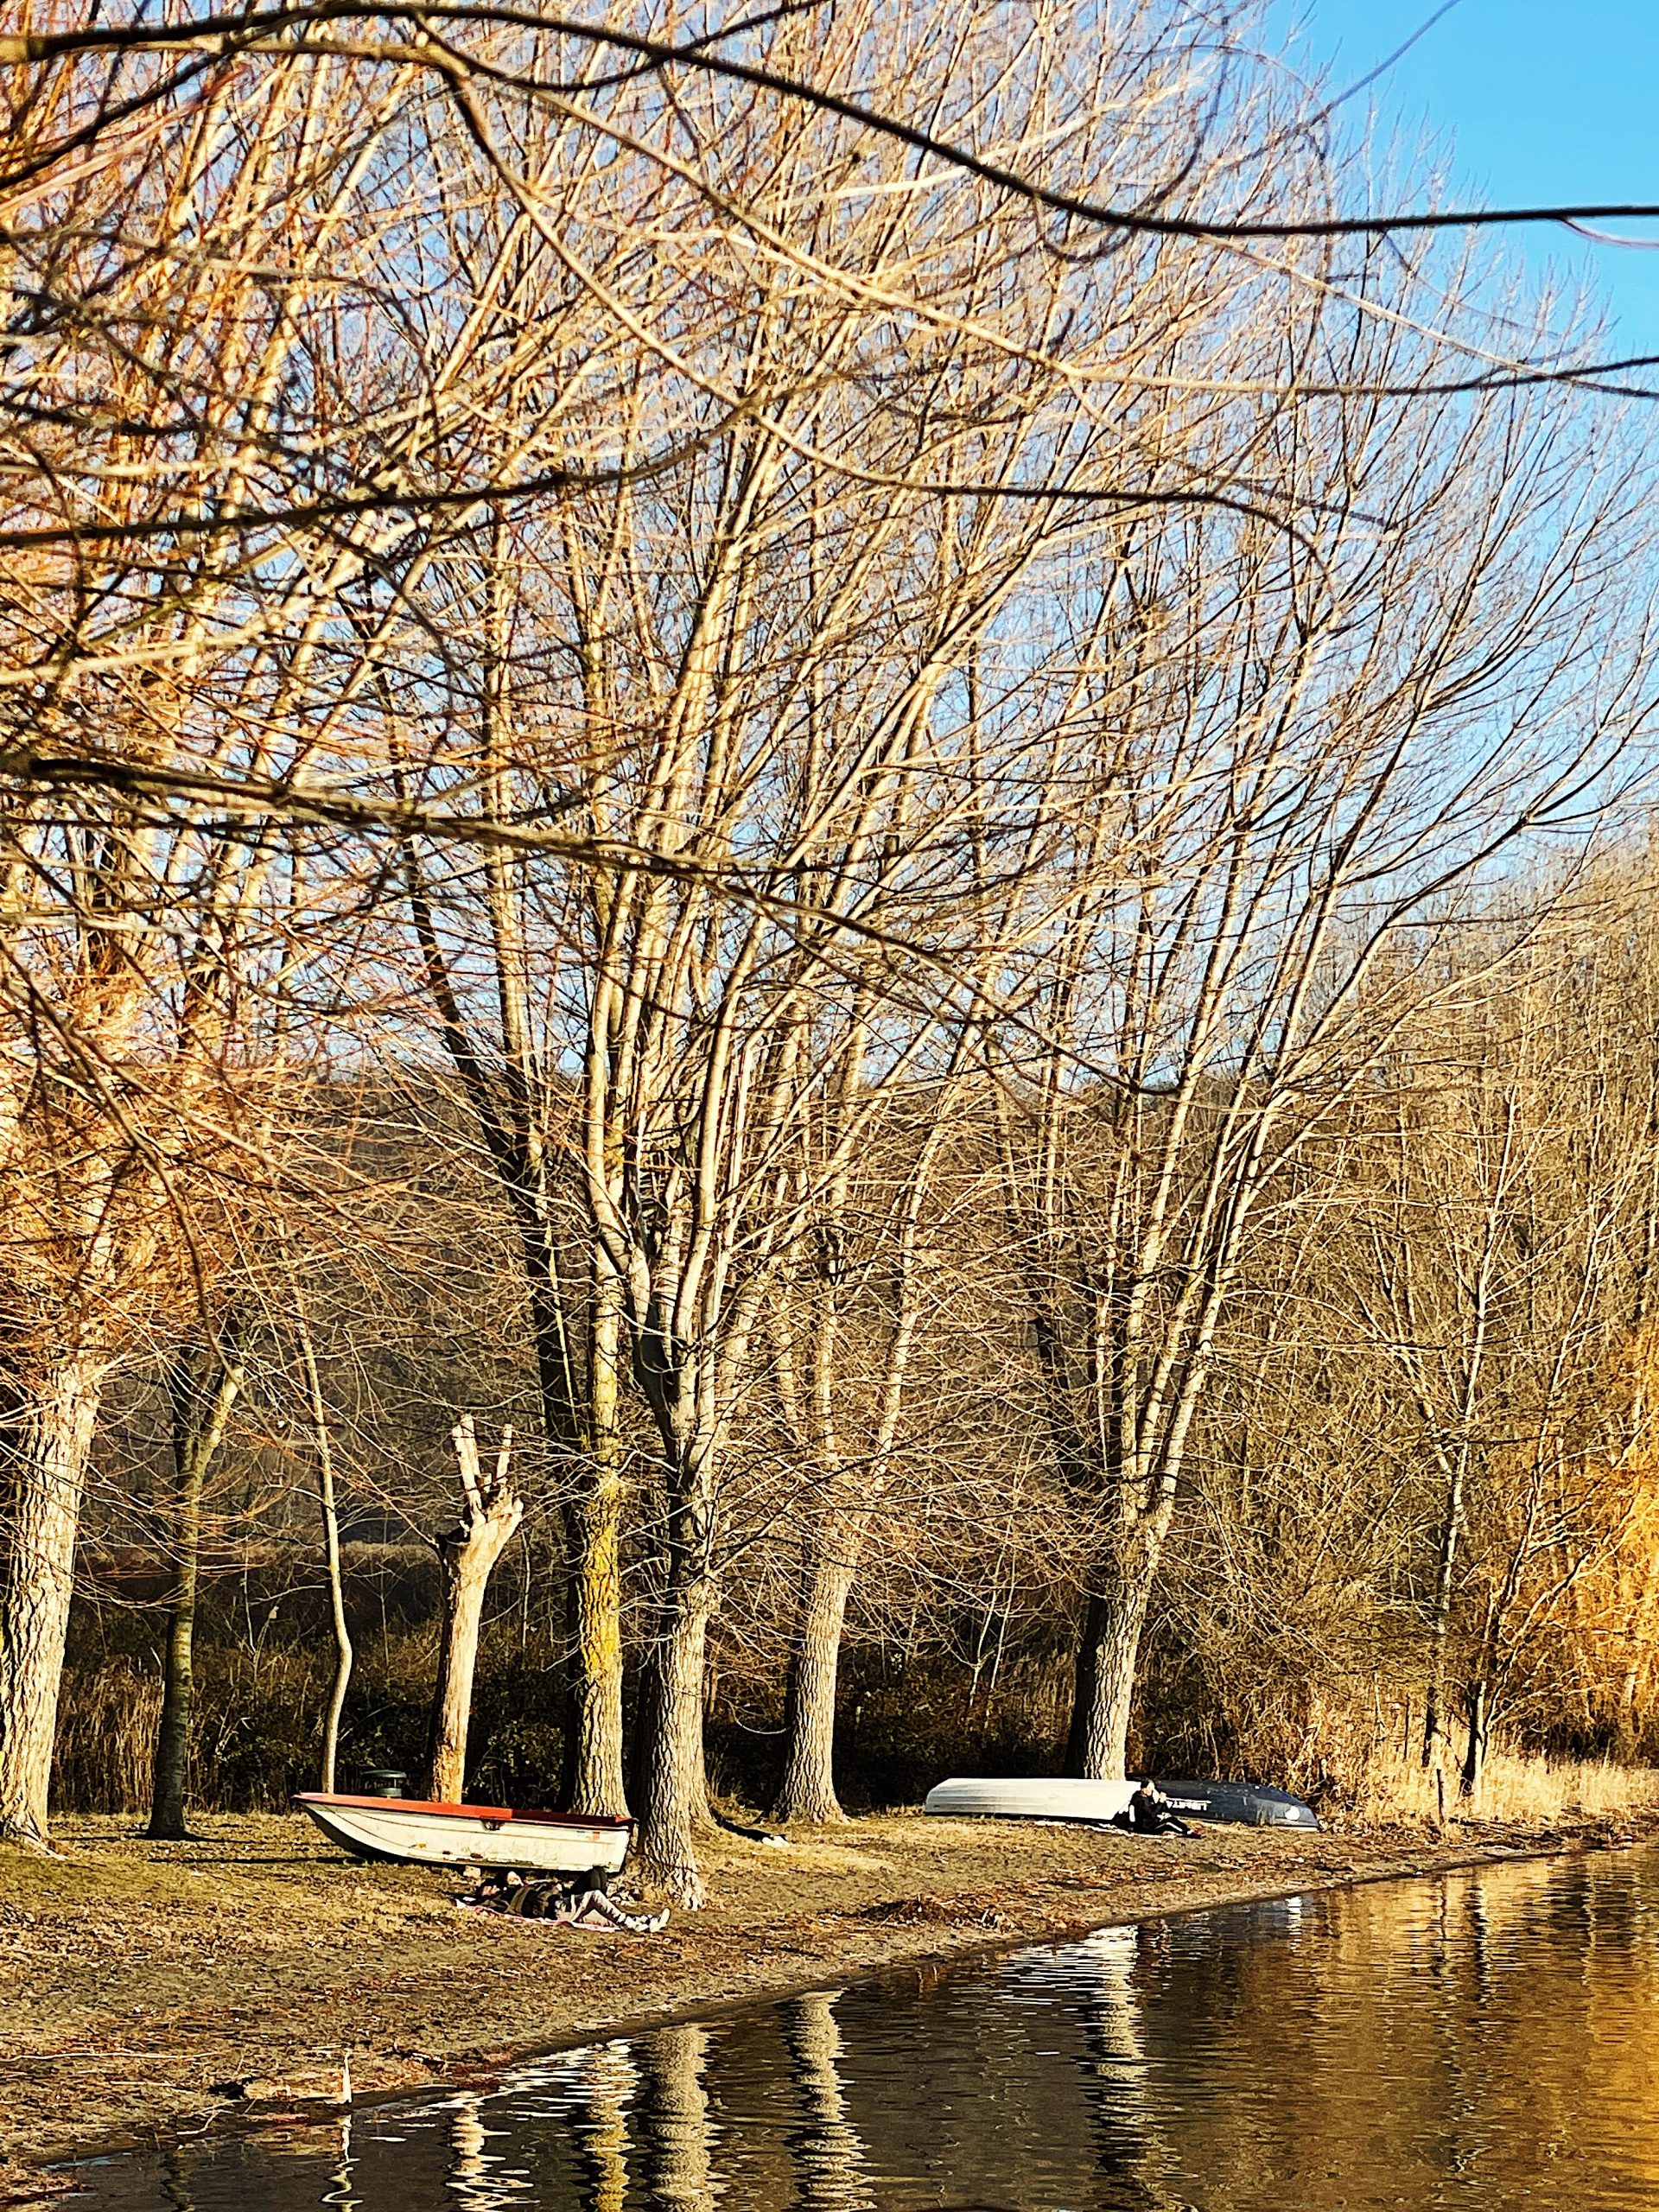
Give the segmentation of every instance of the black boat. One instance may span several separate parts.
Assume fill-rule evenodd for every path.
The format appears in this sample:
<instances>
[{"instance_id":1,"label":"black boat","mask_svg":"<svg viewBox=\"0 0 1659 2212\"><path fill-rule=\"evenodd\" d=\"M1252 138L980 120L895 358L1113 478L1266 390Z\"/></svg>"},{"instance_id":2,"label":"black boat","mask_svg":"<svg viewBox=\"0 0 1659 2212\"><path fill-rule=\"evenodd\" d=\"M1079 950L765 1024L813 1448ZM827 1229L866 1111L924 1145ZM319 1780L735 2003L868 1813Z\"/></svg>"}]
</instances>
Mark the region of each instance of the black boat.
<instances>
[{"instance_id":1,"label":"black boat","mask_svg":"<svg viewBox=\"0 0 1659 2212\"><path fill-rule=\"evenodd\" d=\"M1174 1813L1203 1821L1319 1831L1321 1826L1312 1807L1286 1791L1268 1786L1240 1783L1182 1778L1160 1780L1154 1784Z\"/></svg>"}]
</instances>

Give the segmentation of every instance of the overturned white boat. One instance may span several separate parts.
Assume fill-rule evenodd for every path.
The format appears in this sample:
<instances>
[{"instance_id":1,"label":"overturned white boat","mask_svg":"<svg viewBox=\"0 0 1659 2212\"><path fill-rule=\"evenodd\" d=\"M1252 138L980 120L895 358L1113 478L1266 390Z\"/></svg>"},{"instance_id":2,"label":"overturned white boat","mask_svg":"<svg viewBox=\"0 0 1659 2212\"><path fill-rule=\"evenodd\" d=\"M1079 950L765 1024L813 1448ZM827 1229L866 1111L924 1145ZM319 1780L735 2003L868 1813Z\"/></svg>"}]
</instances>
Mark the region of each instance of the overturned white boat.
<instances>
[{"instance_id":1,"label":"overturned white boat","mask_svg":"<svg viewBox=\"0 0 1659 2212\"><path fill-rule=\"evenodd\" d=\"M382 1860L474 1866L607 1878L621 1869L632 1835L632 1821L485 1806L374 1796L301 1793L296 1800L327 1836L359 1857Z\"/></svg>"},{"instance_id":2,"label":"overturned white boat","mask_svg":"<svg viewBox=\"0 0 1659 2212\"><path fill-rule=\"evenodd\" d=\"M950 1817L1018 1818L1098 1824L1110 1823L1128 1809L1139 1784L1135 1780L1099 1781L1058 1777L948 1779L929 1793L925 1805L927 1813ZM1269 1785L1189 1778L1147 1783L1168 1813L1199 1821L1319 1831L1321 1824L1312 1806L1282 1789Z\"/></svg>"},{"instance_id":3,"label":"overturned white boat","mask_svg":"<svg viewBox=\"0 0 1659 2212\"><path fill-rule=\"evenodd\" d=\"M1128 1808L1138 1783L1132 1780L1108 1781L1059 1777L1025 1778L951 1778L931 1789L925 1802L927 1814L947 1817L1016 1818L1098 1824L1109 1822Z\"/></svg>"}]
</instances>

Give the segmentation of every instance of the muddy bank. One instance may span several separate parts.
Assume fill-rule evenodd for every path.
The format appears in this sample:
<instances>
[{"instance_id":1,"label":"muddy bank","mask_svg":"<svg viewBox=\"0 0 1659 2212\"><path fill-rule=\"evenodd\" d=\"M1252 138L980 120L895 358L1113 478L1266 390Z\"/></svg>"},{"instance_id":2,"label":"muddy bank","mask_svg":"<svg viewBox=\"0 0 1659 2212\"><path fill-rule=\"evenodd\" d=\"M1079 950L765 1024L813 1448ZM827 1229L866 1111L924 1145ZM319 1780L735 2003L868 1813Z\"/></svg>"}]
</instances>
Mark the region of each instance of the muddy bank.
<instances>
[{"instance_id":1,"label":"muddy bank","mask_svg":"<svg viewBox=\"0 0 1659 2212\"><path fill-rule=\"evenodd\" d=\"M482 2076L526 2052L879 1967L1268 1894L1631 1837L1632 1825L1596 1821L1549 1831L1470 1825L1440 1836L1400 1828L1310 1836L1220 1827L1185 1842L1056 1827L879 1817L779 1848L722 1835L708 1850L710 1906L653 1936L574 1932L455 1912L453 1875L346 1861L298 1816L203 1817L199 1842L152 1845L126 1819L66 1820L55 1862L0 1853L0 2188L15 2195L35 2163L335 2096L346 2055L358 2097Z\"/></svg>"}]
</instances>

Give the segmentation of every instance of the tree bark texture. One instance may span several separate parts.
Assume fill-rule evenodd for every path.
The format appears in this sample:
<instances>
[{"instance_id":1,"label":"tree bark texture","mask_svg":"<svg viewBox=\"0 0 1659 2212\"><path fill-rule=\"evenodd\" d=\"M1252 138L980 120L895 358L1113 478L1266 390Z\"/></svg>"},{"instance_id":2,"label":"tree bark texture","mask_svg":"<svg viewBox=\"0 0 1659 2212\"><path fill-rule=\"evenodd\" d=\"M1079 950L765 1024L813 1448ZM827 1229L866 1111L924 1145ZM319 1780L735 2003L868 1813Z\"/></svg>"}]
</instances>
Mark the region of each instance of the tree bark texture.
<instances>
[{"instance_id":1,"label":"tree bark texture","mask_svg":"<svg viewBox=\"0 0 1659 2212\"><path fill-rule=\"evenodd\" d=\"M43 1845L47 1840L51 1767L82 1502L104 1373L102 1362L85 1352L65 1362L10 1412L0 1437L7 1481L10 1525L0 1598L0 1837Z\"/></svg>"},{"instance_id":2,"label":"tree bark texture","mask_svg":"<svg viewBox=\"0 0 1659 2212\"><path fill-rule=\"evenodd\" d=\"M641 1868L683 1908L697 1909L705 1898L694 1846L709 1813L703 1738L707 1633L718 1595L717 1558L719 1405L731 1401L760 1291L752 1287L749 1305L728 1320L726 1341L718 1358L705 1350L690 1355L644 1297L636 1305L649 1316L645 1329L635 1329L635 1371L658 1422L667 1510L651 1643L646 1650L636 1754L636 1849Z\"/></svg>"},{"instance_id":3,"label":"tree bark texture","mask_svg":"<svg viewBox=\"0 0 1659 2212\"><path fill-rule=\"evenodd\" d=\"M1491 1693L1488 1680L1480 1676L1471 1684L1469 1693L1469 1735L1460 1776L1460 1796L1471 1807L1478 1807L1483 1786L1491 1725Z\"/></svg>"},{"instance_id":4,"label":"tree bark texture","mask_svg":"<svg viewBox=\"0 0 1659 2212\"><path fill-rule=\"evenodd\" d=\"M619 1402L622 1313L620 1285L601 1251L595 1255L594 1306L588 1367L588 1447L576 1472L578 1488L565 1513L569 1652L565 1748L564 1803L568 1811L595 1817L623 1817L627 1814L623 1743L620 1554L623 1483Z\"/></svg>"},{"instance_id":5,"label":"tree bark texture","mask_svg":"<svg viewBox=\"0 0 1659 2212\"><path fill-rule=\"evenodd\" d=\"M320 1510L336 1661L324 1723L320 1776L320 1789L329 1795L335 1791L338 1745L343 1707L353 1665L354 1653L346 1616L331 1436L308 1314L296 1283L296 1308L301 1351L318 1465Z\"/></svg>"},{"instance_id":6,"label":"tree bark texture","mask_svg":"<svg viewBox=\"0 0 1659 2212\"><path fill-rule=\"evenodd\" d=\"M844 1819L835 1787L833 1751L841 1638L854 1575L852 1565L842 1558L817 1555L808 1561L796 1637L790 1660L787 1689L785 1765L772 1817L779 1821L823 1823Z\"/></svg>"},{"instance_id":7,"label":"tree bark texture","mask_svg":"<svg viewBox=\"0 0 1659 2212\"><path fill-rule=\"evenodd\" d=\"M1451 1611L1456 1558L1462 1529L1465 1468L1460 1454L1449 1476L1446 1510L1440 1531L1435 1586L1429 1633L1421 1762L1425 1770L1443 1763L1445 1720L1444 1713L1446 1653Z\"/></svg>"},{"instance_id":8,"label":"tree bark texture","mask_svg":"<svg viewBox=\"0 0 1659 2212\"><path fill-rule=\"evenodd\" d=\"M179 1840L186 1838L185 1802L194 1682L192 1667L202 1503L205 1484L245 1377L246 1360L228 1338L196 1362L180 1361L169 1378L177 1485L173 1521L174 1568L163 1667L163 1699L157 1734L148 1834L155 1840Z\"/></svg>"},{"instance_id":9,"label":"tree bark texture","mask_svg":"<svg viewBox=\"0 0 1659 2212\"><path fill-rule=\"evenodd\" d=\"M567 1567L571 1658L567 1703L565 1805L570 1812L594 1817L626 1817L627 1809L624 1770L620 1613L620 1500L613 1493L584 1496L566 1511Z\"/></svg>"},{"instance_id":10,"label":"tree bark texture","mask_svg":"<svg viewBox=\"0 0 1659 2212\"><path fill-rule=\"evenodd\" d=\"M1071 1775L1095 1779L1125 1779L1127 1747L1140 1643L1149 1604L1157 1560L1150 1555L1132 1564L1115 1562L1089 1597L1076 1662L1076 1682L1066 1765Z\"/></svg>"},{"instance_id":11,"label":"tree bark texture","mask_svg":"<svg viewBox=\"0 0 1659 2212\"><path fill-rule=\"evenodd\" d=\"M635 1846L641 1869L681 1905L694 1909L702 1904L704 1891L696 1858L696 1834L708 1816L702 1744L704 1664L713 1591L706 1577L697 1574L670 1586L655 1641L647 1656L636 1797L639 1826Z\"/></svg>"},{"instance_id":12,"label":"tree bark texture","mask_svg":"<svg viewBox=\"0 0 1659 2212\"><path fill-rule=\"evenodd\" d=\"M524 1505L509 1484L511 1430L505 1431L493 1473L486 1477L481 1471L472 1421L466 1416L453 1433L464 1491L463 1519L439 1541L442 1580L442 1608L438 1666L429 1745L429 1797L438 1802L462 1802L474 1681L485 1598L491 1573L522 1521Z\"/></svg>"}]
</instances>

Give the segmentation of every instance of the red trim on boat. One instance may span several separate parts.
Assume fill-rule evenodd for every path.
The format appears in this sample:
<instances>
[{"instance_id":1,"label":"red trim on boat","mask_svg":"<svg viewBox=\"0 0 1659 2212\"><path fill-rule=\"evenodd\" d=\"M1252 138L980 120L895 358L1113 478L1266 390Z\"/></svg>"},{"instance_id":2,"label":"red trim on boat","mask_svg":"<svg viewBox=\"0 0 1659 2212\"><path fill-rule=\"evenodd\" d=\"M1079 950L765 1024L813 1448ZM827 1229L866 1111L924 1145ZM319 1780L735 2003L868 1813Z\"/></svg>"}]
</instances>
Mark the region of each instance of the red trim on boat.
<instances>
[{"instance_id":1,"label":"red trim on boat","mask_svg":"<svg viewBox=\"0 0 1659 2212\"><path fill-rule=\"evenodd\" d=\"M295 1802L385 1810L401 1810L502 1823L514 1821L574 1827L632 1830L632 1821L606 1816L581 1816L542 1810L518 1809L474 1804L314 1792L296 1794Z\"/></svg>"}]
</instances>

